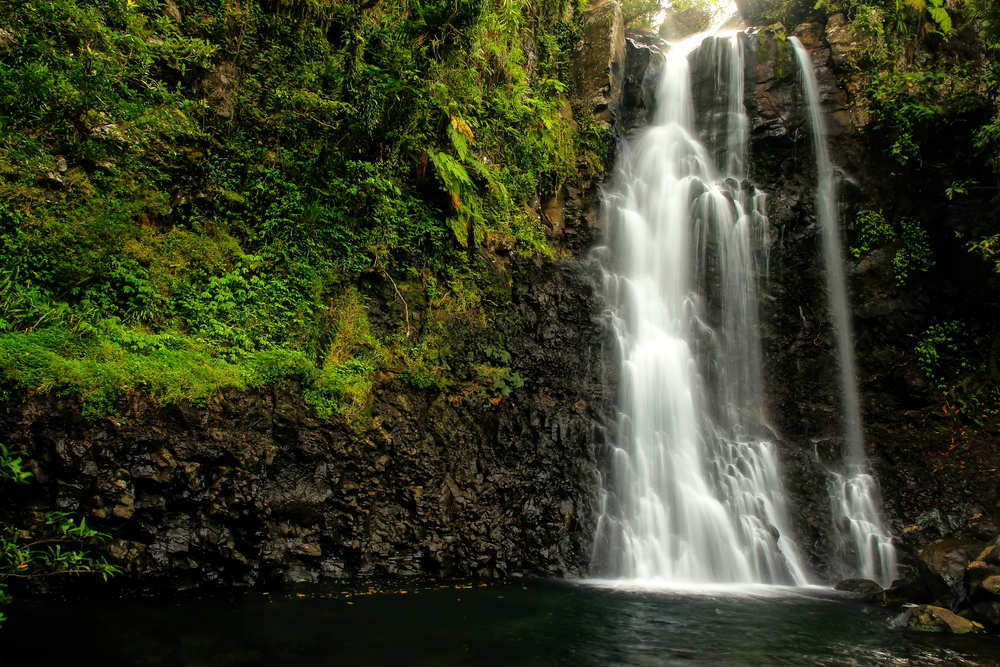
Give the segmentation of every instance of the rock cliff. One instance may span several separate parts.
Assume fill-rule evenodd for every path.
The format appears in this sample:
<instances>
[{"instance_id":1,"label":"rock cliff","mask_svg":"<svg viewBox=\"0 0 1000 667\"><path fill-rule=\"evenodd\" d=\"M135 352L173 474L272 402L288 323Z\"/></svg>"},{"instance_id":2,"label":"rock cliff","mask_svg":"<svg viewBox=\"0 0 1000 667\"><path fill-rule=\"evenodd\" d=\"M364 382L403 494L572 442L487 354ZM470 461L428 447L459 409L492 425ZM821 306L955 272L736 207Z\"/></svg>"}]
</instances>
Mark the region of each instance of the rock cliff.
<instances>
[{"instance_id":1,"label":"rock cliff","mask_svg":"<svg viewBox=\"0 0 1000 667\"><path fill-rule=\"evenodd\" d=\"M341 423L317 419L293 385L258 393L226 393L203 405L156 406L138 394L120 406L118 416L94 421L81 416L75 401L53 397L12 402L0 416L7 444L26 453L36 481L17 500L30 510L54 507L83 515L91 524L112 534L109 552L126 569L125 584L143 587L239 586L334 577L409 575L486 576L578 574L587 566L594 513L595 453L609 409L601 361L602 337L589 269L578 261L553 261L514 268L511 367L525 382L508 396L452 395L417 389L398 379L383 377L375 391L371 426L359 433Z\"/></svg>"}]
</instances>

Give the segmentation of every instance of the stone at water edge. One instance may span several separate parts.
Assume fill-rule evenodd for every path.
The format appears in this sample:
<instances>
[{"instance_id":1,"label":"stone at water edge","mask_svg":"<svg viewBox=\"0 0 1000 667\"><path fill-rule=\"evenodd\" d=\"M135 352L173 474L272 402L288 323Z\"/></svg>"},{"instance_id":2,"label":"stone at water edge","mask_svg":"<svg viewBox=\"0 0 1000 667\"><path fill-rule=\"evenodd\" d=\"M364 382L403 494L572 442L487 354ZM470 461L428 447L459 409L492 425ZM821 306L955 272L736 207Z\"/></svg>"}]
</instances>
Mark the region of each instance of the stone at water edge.
<instances>
[{"instance_id":1,"label":"stone at water edge","mask_svg":"<svg viewBox=\"0 0 1000 667\"><path fill-rule=\"evenodd\" d=\"M869 579L859 578L852 578L841 581L834 586L835 590L856 594L865 599L874 600L883 592L883 588L876 582Z\"/></svg>"},{"instance_id":2,"label":"stone at water edge","mask_svg":"<svg viewBox=\"0 0 1000 667\"><path fill-rule=\"evenodd\" d=\"M976 560L971 563L965 572L963 581L965 589L967 603L971 605L972 611L976 617L993 630L1000 629L1000 567L983 560ZM992 546L987 548L981 555L990 558L994 557L995 551L991 552Z\"/></svg>"},{"instance_id":3,"label":"stone at water edge","mask_svg":"<svg viewBox=\"0 0 1000 667\"><path fill-rule=\"evenodd\" d=\"M890 586L883 591L881 599L883 605L894 606L908 603L921 604L930 604L948 607L953 607L956 602L956 594L943 578L923 561L917 553L905 545L897 545L898 565L898 579L894 580Z\"/></svg>"},{"instance_id":4,"label":"stone at water edge","mask_svg":"<svg viewBox=\"0 0 1000 667\"><path fill-rule=\"evenodd\" d=\"M894 622L895 626L922 632L949 632L955 634L977 634L986 632L984 626L977 622L966 619L942 607L931 605L918 605L906 608Z\"/></svg>"},{"instance_id":5,"label":"stone at water edge","mask_svg":"<svg viewBox=\"0 0 1000 667\"><path fill-rule=\"evenodd\" d=\"M993 600L983 600L972 605L971 610L975 617L994 632L1000 629L1000 602Z\"/></svg>"},{"instance_id":6,"label":"stone at water edge","mask_svg":"<svg viewBox=\"0 0 1000 667\"><path fill-rule=\"evenodd\" d=\"M981 584L981 588L988 593L995 596L1000 597L1000 575L991 575L984 579Z\"/></svg>"},{"instance_id":7,"label":"stone at water edge","mask_svg":"<svg viewBox=\"0 0 1000 667\"><path fill-rule=\"evenodd\" d=\"M969 564L984 548L983 542L971 542L960 540L950 535L925 545L919 550L919 555L929 569L942 578L952 591L953 597L952 604L947 605L953 608L964 605L968 597L965 574Z\"/></svg>"}]
</instances>

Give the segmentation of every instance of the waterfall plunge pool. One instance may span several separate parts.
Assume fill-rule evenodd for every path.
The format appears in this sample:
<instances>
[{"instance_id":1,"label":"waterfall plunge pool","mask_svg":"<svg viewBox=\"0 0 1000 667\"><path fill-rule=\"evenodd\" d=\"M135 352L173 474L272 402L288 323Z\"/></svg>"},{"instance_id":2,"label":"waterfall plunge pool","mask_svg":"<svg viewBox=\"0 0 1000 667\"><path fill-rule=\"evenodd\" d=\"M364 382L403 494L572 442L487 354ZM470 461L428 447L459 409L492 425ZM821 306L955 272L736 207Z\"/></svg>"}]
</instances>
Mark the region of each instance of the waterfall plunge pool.
<instances>
[{"instance_id":1,"label":"waterfall plunge pool","mask_svg":"<svg viewBox=\"0 0 1000 667\"><path fill-rule=\"evenodd\" d=\"M0 632L5 664L68 665L702 665L1000 665L1000 639L916 633L891 628L892 611L849 599L828 589L749 586L728 589L646 590L617 581L612 585L529 580L499 585L429 582L371 592L312 587L287 591L167 601L158 599L78 600L19 599L7 609L8 621Z\"/></svg>"}]
</instances>

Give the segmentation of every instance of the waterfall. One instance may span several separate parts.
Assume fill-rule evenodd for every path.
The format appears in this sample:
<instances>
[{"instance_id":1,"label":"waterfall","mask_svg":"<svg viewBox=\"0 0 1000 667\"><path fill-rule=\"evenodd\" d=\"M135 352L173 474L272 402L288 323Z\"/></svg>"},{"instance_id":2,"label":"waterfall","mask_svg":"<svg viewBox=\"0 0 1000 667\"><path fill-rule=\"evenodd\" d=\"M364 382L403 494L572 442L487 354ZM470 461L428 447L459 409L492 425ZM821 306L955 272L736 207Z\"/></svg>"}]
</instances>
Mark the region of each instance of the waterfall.
<instances>
[{"instance_id":1,"label":"waterfall","mask_svg":"<svg viewBox=\"0 0 1000 667\"><path fill-rule=\"evenodd\" d=\"M702 34L670 45L656 95L656 109L650 125L622 144L618 167L602 204L607 244L595 251L602 264L607 313L620 356L620 404L611 457L604 480L591 570L597 574L669 584L704 583L806 583L808 578L790 527L773 434L765 416L758 315L758 276L767 229L763 195L746 181L748 122L743 103L744 69L743 34ZM697 115L692 78L692 62L698 78Z\"/></svg>"},{"instance_id":2,"label":"waterfall","mask_svg":"<svg viewBox=\"0 0 1000 667\"><path fill-rule=\"evenodd\" d=\"M848 301L838 217L834 168L830 158L819 101L817 81L808 52L796 37L790 37L801 71L808 107L817 169L816 214L821 231L827 287L839 368L839 379L845 439L843 472L831 473L830 488L836 529L849 552L853 550L855 563L846 566L857 575L874 580L886 587L896 577L896 558L891 536L881 514L881 500L876 480L867 468L863 444L863 433L850 312Z\"/></svg>"}]
</instances>

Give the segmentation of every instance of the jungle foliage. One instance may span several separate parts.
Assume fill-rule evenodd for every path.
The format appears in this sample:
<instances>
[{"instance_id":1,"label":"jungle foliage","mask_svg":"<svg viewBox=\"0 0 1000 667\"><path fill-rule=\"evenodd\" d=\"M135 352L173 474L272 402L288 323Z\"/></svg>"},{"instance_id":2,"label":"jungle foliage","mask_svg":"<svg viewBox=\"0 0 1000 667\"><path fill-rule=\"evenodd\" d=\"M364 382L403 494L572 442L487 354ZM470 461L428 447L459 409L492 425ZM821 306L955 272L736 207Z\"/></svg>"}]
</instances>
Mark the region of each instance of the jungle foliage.
<instances>
[{"instance_id":1,"label":"jungle foliage","mask_svg":"<svg viewBox=\"0 0 1000 667\"><path fill-rule=\"evenodd\" d=\"M450 382L444 358L455 318L485 326L482 296L500 283L483 257L496 250L523 256L549 252L538 216L528 204L574 176L578 160L597 161L593 128L575 125L570 109L569 57L579 41L578 8L568 0L44 0L11 0L0 18L0 392L58 392L82 396L85 413L105 415L126 392L143 391L160 400L206 400L225 387L245 388L295 378L321 413L362 414L375 370L392 367L432 385ZM389 289L400 315L375 336L368 320L364 281Z\"/></svg>"}]
</instances>

